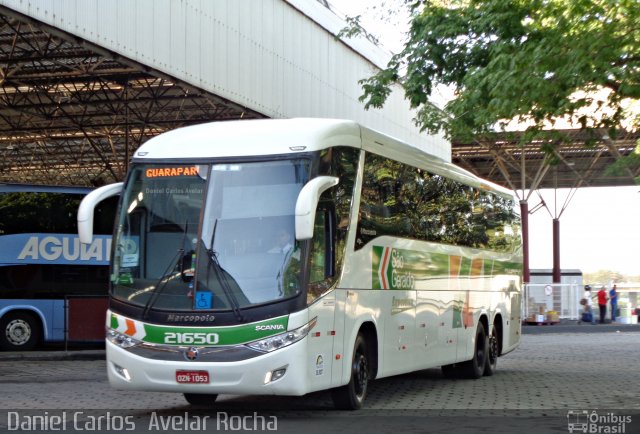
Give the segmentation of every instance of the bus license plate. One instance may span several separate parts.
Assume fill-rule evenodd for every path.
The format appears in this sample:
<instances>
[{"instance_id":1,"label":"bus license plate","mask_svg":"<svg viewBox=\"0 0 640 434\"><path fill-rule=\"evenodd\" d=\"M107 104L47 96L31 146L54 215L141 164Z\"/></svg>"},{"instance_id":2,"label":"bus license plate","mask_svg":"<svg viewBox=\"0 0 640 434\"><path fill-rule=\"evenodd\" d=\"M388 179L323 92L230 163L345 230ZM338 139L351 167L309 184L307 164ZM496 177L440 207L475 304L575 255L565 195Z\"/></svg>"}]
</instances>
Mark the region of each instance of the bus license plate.
<instances>
[{"instance_id":1,"label":"bus license plate","mask_svg":"<svg viewBox=\"0 0 640 434\"><path fill-rule=\"evenodd\" d=\"M206 371L198 371L176 370L176 380L178 383L197 384L204 384L209 383L209 373Z\"/></svg>"}]
</instances>

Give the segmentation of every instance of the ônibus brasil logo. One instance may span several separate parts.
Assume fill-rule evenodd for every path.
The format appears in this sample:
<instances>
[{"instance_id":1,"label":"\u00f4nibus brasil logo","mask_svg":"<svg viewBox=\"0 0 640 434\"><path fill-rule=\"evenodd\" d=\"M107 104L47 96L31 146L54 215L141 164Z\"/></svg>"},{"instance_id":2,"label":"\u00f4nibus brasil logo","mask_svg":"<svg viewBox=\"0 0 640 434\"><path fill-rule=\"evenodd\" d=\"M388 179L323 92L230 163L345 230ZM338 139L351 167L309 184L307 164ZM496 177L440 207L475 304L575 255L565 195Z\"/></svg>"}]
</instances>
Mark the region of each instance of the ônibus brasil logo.
<instances>
[{"instance_id":1,"label":"\u00f4nibus brasil logo","mask_svg":"<svg viewBox=\"0 0 640 434\"><path fill-rule=\"evenodd\" d=\"M378 277L381 289L415 289L415 279L412 273L405 269L405 258L401 250L388 247L377 247L377 249L382 249L380 263L378 269Z\"/></svg>"},{"instance_id":2,"label":"\u00f4nibus brasil logo","mask_svg":"<svg viewBox=\"0 0 640 434\"><path fill-rule=\"evenodd\" d=\"M590 412L586 410L569 410L567 413L567 419L568 423L567 427L569 433L607 433L611 434L632 432L629 425L632 423L632 417L629 415L620 415L613 412L607 412L605 413L601 410L594 410Z\"/></svg>"}]
</instances>

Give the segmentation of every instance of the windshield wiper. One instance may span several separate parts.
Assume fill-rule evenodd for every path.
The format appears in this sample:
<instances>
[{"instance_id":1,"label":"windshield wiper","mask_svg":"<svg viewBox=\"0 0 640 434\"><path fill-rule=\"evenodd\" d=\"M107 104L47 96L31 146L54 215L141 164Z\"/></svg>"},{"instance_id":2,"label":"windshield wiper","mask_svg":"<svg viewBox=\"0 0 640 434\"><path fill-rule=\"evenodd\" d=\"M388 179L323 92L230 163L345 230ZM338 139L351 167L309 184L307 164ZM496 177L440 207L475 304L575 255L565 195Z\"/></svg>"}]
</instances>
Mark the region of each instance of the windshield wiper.
<instances>
[{"instance_id":1,"label":"windshield wiper","mask_svg":"<svg viewBox=\"0 0 640 434\"><path fill-rule=\"evenodd\" d=\"M213 228L210 243L210 248L206 250L209 258L209 264L212 264L215 273L215 277L223 291L238 321L242 322L246 321L240 309L240 306L235 296L233 289L229 287L228 279L234 279L220 264L217 256L217 252L213 249L214 241L218 220L216 218ZM239 289L237 282L234 281ZM210 280L207 277L207 282Z\"/></svg>"},{"instance_id":2,"label":"windshield wiper","mask_svg":"<svg viewBox=\"0 0 640 434\"><path fill-rule=\"evenodd\" d=\"M163 273L154 286L154 290L151 296L145 304L142 316L143 319L147 319L150 310L157 300L160 294L167 285L171 272L174 270L177 264L180 259L184 254L184 248L180 248L170 262L168 266Z\"/></svg>"},{"instance_id":3,"label":"windshield wiper","mask_svg":"<svg viewBox=\"0 0 640 434\"><path fill-rule=\"evenodd\" d=\"M177 251L176 255L172 259L154 286L154 289L151 296L145 304L142 316L143 319L147 319L149 312L166 286L171 273L179 263L185 252L184 246L188 229L188 219L185 223L185 226L182 237L181 246Z\"/></svg>"}]
</instances>

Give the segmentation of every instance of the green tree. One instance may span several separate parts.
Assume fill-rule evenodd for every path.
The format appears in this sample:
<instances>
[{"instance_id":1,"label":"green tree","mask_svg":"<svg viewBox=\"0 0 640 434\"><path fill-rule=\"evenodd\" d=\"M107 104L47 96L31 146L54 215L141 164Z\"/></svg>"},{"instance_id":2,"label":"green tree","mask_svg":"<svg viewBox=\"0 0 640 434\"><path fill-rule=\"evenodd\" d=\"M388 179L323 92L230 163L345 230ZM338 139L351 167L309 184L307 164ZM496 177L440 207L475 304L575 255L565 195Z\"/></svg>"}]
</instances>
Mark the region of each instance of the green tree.
<instances>
[{"instance_id":1,"label":"green tree","mask_svg":"<svg viewBox=\"0 0 640 434\"><path fill-rule=\"evenodd\" d=\"M82 195L75 195L54 193L9 192L0 196L0 235L6 235L24 233L77 233L76 214Z\"/></svg>"},{"instance_id":2,"label":"green tree","mask_svg":"<svg viewBox=\"0 0 640 434\"><path fill-rule=\"evenodd\" d=\"M422 129L432 132L443 131L448 138L466 139L499 129L511 120L526 121L530 124L526 141L547 134L542 127L562 117L572 116L584 130L606 129L612 139L622 128L637 129L640 125L640 38L640 6L637 0L401 0L410 12L410 25L404 49L390 60L386 69L360 81L365 94L361 97L367 107L381 107L389 94L391 85L397 83L401 85L411 106L417 110L416 122ZM437 107L428 98L437 85L446 85L452 88L455 96L443 107ZM629 115L629 104L636 106L636 114ZM358 20L351 19L351 30L358 25ZM589 107L594 110L580 110Z\"/></svg>"},{"instance_id":3,"label":"green tree","mask_svg":"<svg viewBox=\"0 0 640 434\"><path fill-rule=\"evenodd\" d=\"M593 272L587 272L583 274L583 280L585 284L603 284L608 285L612 281L618 282L630 280L620 273L616 271L608 270L600 270Z\"/></svg>"}]
</instances>

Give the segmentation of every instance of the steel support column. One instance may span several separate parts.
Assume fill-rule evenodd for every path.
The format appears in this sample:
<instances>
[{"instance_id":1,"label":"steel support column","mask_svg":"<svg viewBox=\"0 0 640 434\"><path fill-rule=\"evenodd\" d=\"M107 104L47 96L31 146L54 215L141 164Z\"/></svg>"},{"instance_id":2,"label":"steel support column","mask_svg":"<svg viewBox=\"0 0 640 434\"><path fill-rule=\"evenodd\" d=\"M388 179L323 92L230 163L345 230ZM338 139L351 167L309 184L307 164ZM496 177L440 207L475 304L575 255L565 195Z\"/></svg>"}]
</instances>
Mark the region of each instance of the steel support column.
<instances>
[{"instance_id":1,"label":"steel support column","mask_svg":"<svg viewBox=\"0 0 640 434\"><path fill-rule=\"evenodd\" d=\"M528 204L527 200L521 200L520 203L522 230L523 256L523 279L525 284L530 282L529 254L529 228L528 219L529 213Z\"/></svg>"},{"instance_id":2,"label":"steel support column","mask_svg":"<svg viewBox=\"0 0 640 434\"><path fill-rule=\"evenodd\" d=\"M554 218L553 221L553 283L561 283L561 278L560 255L560 222L559 218Z\"/></svg>"}]
</instances>

